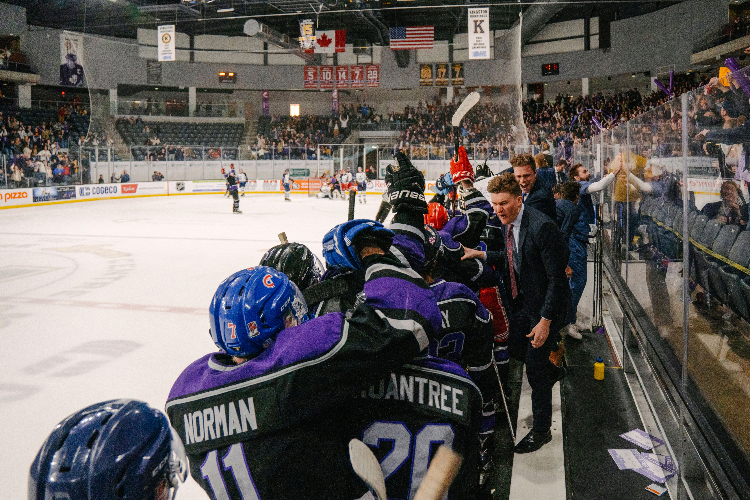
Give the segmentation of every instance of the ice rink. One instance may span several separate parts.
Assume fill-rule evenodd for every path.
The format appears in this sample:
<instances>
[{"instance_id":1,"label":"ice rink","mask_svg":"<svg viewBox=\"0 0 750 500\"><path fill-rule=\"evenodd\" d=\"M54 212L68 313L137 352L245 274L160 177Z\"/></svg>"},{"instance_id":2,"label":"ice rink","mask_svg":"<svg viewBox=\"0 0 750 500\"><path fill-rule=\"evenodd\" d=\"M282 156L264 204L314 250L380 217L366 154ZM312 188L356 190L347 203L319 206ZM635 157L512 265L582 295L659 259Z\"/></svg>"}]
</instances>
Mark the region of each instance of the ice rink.
<instances>
[{"instance_id":1,"label":"ice rink","mask_svg":"<svg viewBox=\"0 0 750 500\"><path fill-rule=\"evenodd\" d=\"M241 198L242 215L231 214L231 199L216 195L122 199L0 210L0 354L4 360L0 369L0 471L0 497L10 499L26 498L29 466L48 434L61 419L85 406L108 399L136 398L162 410L175 377L193 360L215 349L208 332L208 305L220 281L237 270L257 264L266 249L279 243L277 234L284 230L290 240L304 243L320 257L322 236L334 225L346 220L348 203L292 195L292 203L284 203L282 193L250 195ZM381 198L373 193L366 204L356 204L356 217L374 218ZM181 500L207 498L190 477L177 496Z\"/></svg>"}]
</instances>

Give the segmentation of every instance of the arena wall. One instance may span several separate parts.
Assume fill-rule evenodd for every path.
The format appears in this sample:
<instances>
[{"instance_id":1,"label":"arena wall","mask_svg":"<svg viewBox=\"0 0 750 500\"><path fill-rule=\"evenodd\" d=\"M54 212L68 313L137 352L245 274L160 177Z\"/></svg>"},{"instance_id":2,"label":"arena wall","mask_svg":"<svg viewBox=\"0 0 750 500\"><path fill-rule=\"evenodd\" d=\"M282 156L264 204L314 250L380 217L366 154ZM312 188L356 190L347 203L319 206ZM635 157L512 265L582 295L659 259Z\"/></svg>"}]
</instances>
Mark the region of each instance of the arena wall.
<instances>
[{"instance_id":1,"label":"arena wall","mask_svg":"<svg viewBox=\"0 0 750 500\"><path fill-rule=\"evenodd\" d=\"M525 83L561 80L655 70L662 66L673 65L677 71L688 69L693 43L727 22L726 2L722 0L691 0L650 14L612 22L612 48L598 49L523 57L523 79ZM298 64L278 64L271 66L223 63L176 61L162 65L162 85L203 88L288 90L302 88L302 67ZM140 56L137 40L86 36L84 47L91 88L114 89L119 84L146 85L146 59ZM31 27L22 34L22 46L35 70L40 74L42 84L57 85L59 76L59 30ZM380 89L413 89L419 87L419 65L421 59L430 59L428 53L411 57L407 67L399 69L392 50L380 49L376 62L380 64L381 74ZM503 70L496 61L466 60L465 65L466 85L496 85ZM560 76L542 78L541 64L557 61L560 65ZM220 70L237 72L237 85L219 85L217 75ZM18 9L7 9L13 14Z\"/></svg>"}]
</instances>

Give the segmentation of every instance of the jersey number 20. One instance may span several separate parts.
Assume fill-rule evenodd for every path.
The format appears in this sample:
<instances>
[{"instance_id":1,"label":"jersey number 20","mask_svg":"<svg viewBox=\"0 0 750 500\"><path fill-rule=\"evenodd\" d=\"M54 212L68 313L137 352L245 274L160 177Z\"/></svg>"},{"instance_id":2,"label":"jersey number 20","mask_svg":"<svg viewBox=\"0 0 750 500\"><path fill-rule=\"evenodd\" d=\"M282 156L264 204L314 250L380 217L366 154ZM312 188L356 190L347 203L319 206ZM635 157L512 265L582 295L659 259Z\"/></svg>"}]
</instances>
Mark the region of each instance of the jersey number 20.
<instances>
[{"instance_id":1,"label":"jersey number 20","mask_svg":"<svg viewBox=\"0 0 750 500\"><path fill-rule=\"evenodd\" d=\"M407 426L400 422L375 421L363 431L363 443L379 449L381 441L389 441L393 443L391 451L380 461L381 469L386 480L402 466L411 457L412 463L408 499L412 500L427 471L431 457L432 444L444 444L452 449L455 432L449 424L427 424L418 432L413 437Z\"/></svg>"}]
</instances>

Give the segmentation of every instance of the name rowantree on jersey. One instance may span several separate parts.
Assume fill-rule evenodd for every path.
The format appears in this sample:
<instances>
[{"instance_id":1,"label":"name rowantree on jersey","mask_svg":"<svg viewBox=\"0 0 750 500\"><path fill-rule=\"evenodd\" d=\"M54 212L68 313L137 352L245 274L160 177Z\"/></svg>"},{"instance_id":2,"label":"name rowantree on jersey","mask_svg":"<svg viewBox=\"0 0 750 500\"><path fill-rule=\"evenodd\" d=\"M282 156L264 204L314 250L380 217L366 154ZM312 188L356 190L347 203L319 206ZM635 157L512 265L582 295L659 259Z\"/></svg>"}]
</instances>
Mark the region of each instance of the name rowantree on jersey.
<instances>
[{"instance_id":1,"label":"name rowantree on jersey","mask_svg":"<svg viewBox=\"0 0 750 500\"><path fill-rule=\"evenodd\" d=\"M389 499L413 499L428 469L432 458L440 445L446 445L464 457L462 465L448 495L449 500L475 500L479 493L479 443L476 437L481 427L482 409L482 396L478 388L460 366L447 360L422 356L397 369L362 391L361 396L362 403L358 437L371 448L379 461L385 478Z\"/></svg>"}]
</instances>

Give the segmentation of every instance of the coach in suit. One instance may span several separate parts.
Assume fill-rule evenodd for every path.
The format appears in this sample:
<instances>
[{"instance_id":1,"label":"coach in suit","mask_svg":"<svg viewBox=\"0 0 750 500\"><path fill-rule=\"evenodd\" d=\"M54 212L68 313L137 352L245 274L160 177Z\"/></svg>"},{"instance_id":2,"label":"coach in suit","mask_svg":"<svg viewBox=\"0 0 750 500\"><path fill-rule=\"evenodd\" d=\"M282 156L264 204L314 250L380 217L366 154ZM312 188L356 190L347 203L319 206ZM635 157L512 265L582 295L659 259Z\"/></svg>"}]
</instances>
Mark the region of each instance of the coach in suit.
<instances>
[{"instance_id":1,"label":"coach in suit","mask_svg":"<svg viewBox=\"0 0 750 500\"><path fill-rule=\"evenodd\" d=\"M542 212L554 221L556 218L556 205L551 189L554 184L554 176L547 180L537 176L535 158L528 154L521 154L515 156L510 162L513 168L513 173L521 189L524 206L530 206Z\"/></svg>"},{"instance_id":2,"label":"coach in suit","mask_svg":"<svg viewBox=\"0 0 750 500\"><path fill-rule=\"evenodd\" d=\"M559 330L565 325L565 315L571 297L565 270L566 265L564 241L554 221L522 200L522 191L513 174L505 173L492 179L487 186L492 206L503 225L503 241L501 250L484 252L466 248L463 259L480 257L500 271L509 299L510 338L509 349L512 356L526 363L528 380L532 390L533 428L515 447L516 453L527 453L535 451L551 440L552 400L552 386L564 376L564 371L549 360L551 352L556 351L560 340Z\"/></svg>"}]
</instances>

